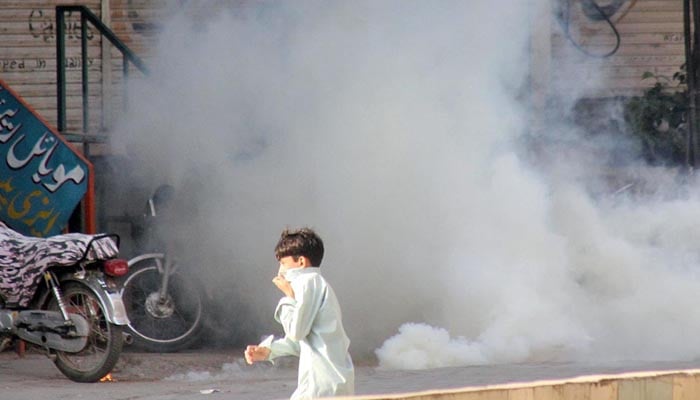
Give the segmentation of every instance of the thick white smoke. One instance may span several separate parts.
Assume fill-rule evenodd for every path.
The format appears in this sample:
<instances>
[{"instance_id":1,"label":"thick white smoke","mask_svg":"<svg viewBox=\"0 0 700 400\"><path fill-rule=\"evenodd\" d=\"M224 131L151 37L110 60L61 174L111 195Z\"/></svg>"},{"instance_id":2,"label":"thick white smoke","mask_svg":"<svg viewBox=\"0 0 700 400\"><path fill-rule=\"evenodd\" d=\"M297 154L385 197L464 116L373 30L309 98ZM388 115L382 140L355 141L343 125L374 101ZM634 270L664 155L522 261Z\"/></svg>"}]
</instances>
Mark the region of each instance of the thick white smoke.
<instances>
[{"instance_id":1,"label":"thick white smoke","mask_svg":"<svg viewBox=\"0 0 700 400\"><path fill-rule=\"evenodd\" d=\"M143 179L174 184L182 200L181 250L195 263L214 294L224 301L230 340L242 335L249 341L275 328L271 314L279 294L269 281L277 269L272 250L280 231L286 227L312 226L323 236L328 250L321 269L339 294L354 356L377 355L383 367L412 368L534 360L602 358L686 358L698 356L700 320L689 307L700 287L697 276L700 202L691 192L678 201L651 195L643 201L624 192L614 197L593 197L588 190L597 157L584 157L576 143L566 149L544 146L539 157L525 157L523 137L528 129L527 106L528 47L534 1L365 1L254 2L222 8L219 17L191 19L191 11L210 2L190 2L191 8L170 21L162 33L156 57L151 60L152 86L137 86L115 144L127 150ZM576 139L575 131L560 124L545 136ZM668 179L673 171L660 171L659 178ZM677 193L672 181L665 193Z\"/></svg>"}]
</instances>

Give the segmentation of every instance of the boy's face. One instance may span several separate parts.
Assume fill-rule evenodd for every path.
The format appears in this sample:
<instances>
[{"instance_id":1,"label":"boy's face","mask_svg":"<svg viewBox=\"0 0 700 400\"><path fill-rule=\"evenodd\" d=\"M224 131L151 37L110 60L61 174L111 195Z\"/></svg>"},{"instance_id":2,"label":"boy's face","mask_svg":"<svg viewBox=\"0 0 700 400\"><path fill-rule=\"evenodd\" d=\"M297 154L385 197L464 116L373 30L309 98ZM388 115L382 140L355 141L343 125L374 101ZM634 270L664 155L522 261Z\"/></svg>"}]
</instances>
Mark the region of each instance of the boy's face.
<instances>
[{"instance_id":1,"label":"boy's face","mask_svg":"<svg viewBox=\"0 0 700 400\"><path fill-rule=\"evenodd\" d=\"M305 267L305 257L286 256L279 259L279 266L278 275L283 276L288 270L292 269Z\"/></svg>"}]
</instances>

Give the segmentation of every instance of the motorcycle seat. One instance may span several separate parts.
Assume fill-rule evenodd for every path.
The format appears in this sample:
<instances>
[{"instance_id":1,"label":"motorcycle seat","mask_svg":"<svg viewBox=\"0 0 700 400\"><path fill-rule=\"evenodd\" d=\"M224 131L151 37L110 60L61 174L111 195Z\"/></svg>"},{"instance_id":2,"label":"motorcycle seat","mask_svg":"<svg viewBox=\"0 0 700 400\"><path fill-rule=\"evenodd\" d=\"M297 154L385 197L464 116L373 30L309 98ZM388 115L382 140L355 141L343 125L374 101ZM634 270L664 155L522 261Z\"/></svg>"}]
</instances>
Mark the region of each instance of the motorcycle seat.
<instances>
[{"instance_id":1,"label":"motorcycle seat","mask_svg":"<svg viewBox=\"0 0 700 400\"><path fill-rule=\"evenodd\" d=\"M0 221L0 292L8 304L17 303L22 306L26 305L33 295L42 273L50 266L64 266L73 265L82 260L91 261L115 258L118 254L118 246L111 237L107 237L92 241L95 235L72 233L57 235L46 238L27 236L13 230ZM92 245L87 249L91 241Z\"/></svg>"}]
</instances>

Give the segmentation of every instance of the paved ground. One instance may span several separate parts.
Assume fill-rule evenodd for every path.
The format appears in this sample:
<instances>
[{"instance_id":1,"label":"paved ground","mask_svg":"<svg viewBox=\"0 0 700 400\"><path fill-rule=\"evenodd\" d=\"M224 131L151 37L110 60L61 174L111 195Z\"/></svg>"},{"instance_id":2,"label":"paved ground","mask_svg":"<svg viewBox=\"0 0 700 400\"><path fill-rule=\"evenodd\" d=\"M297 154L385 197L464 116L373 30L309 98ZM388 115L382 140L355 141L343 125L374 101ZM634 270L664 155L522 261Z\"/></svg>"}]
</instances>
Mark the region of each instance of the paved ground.
<instances>
[{"instance_id":1,"label":"paved ground","mask_svg":"<svg viewBox=\"0 0 700 400\"><path fill-rule=\"evenodd\" d=\"M259 400L288 398L296 384L296 366L292 361L275 367L268 364L245 365L240 356L240 350L199 350L195 352L160 354L125 352L113 374L117 382L88 384L77 384L63 377L47 357L32 351L20 360L14 352L0 352L0 394L12 393L11 399L109 399L142 400L187 399L224 399ZM577 376L650 370L700 369L700 361L686 362L654 362L629 361L608 363L534 363L446 368L420 371L383 371L369 365L357 367L357 394L380 394L514 382L573 377Z\"/></svg>"}]
</instances>

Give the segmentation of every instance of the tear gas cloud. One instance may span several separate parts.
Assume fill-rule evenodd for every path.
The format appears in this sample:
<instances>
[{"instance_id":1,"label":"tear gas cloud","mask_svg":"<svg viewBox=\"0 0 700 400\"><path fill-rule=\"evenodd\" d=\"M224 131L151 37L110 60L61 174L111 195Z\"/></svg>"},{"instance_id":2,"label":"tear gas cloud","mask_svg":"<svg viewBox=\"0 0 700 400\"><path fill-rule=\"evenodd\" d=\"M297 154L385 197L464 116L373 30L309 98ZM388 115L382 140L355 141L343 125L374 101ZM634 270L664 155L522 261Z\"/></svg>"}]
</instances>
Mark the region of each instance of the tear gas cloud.
<instances>
[{"instance_id":1,"label":"tear gas cloud","mask_svg":"<svg viewBox=\"0 0 700 400\"><path fill-rule=\"evenodd\" d=\"M272 249L283 227L313 226L325 240L327 253L321 270L338 292L355 357L377 355L383 367L410 368L523 361L639 358L676 359L698 356L700 316L686 311L700 289L697 275L700 203L693 190L678 191L673 171L654 171L653 181L666 196L592 196L590 189L607 155L583 151L595 144L577 141L580 134L562 120L552 121L539 141L567 138L567 148L543 145L538 155L522 143L528 132L527 81L533 1L409 1L344 1L249 2L224 8L214 17L192 19L199 6L203 11L210 2L193 2L165 25L151 63L152 79L131 88L130 112L122 117L114 145L124 150L135 173L120 174L147 188L167 181L178 189L181 219L176 230L180 253L189 260L221 304L222 338L229 343L255 341L261 334L279 330L271 316L279 294L270 281L277 268ZM639 182L651 171L640 166L634 170Z\"/></svg>"}]
</instances>

